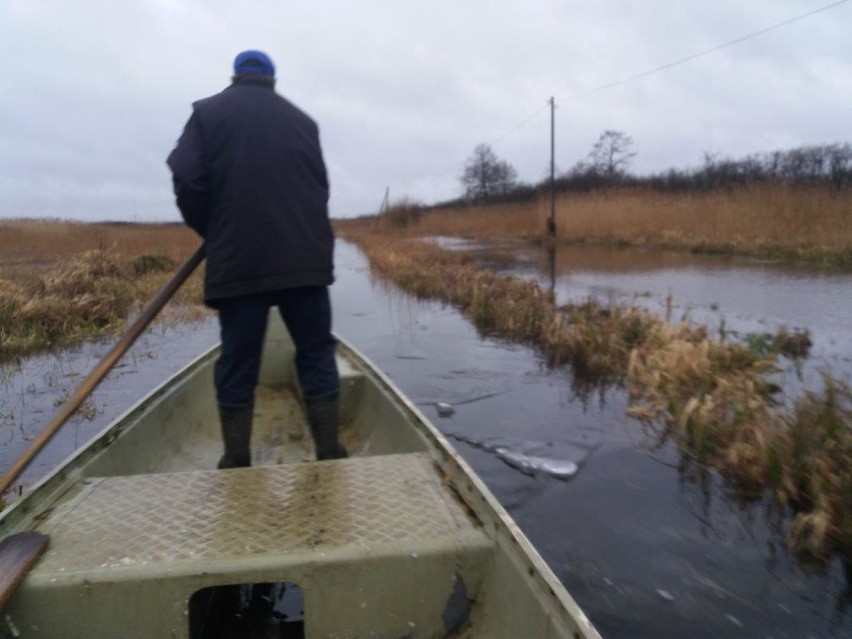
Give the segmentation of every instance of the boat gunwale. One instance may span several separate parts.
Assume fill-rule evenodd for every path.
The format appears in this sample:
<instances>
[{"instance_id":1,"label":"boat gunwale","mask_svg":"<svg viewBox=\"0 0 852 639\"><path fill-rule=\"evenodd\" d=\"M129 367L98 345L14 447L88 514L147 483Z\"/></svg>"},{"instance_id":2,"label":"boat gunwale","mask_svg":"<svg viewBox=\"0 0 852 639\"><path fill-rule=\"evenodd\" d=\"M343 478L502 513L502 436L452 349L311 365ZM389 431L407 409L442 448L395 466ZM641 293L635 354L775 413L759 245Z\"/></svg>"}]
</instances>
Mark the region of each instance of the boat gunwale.
<instances>
[{"instance_id":1,"label":"boat gunwale","mask_svg":"<svg viewBox=\"0 0 852 639\"><path fill-rule=\"evenodd\" d=\"M15 514L22 518L34 508L40 499L54 501L66 492L74 487L79 477L80 467L85 461L110 445L129 426L136 415L147 410L152 403L189 377L219 352L222 344L216 344L197 356L175 373L149 391L76 450L69 454L59 465L38 481L21 496L0 512L0 536L8 523L14 525ZM66 489L62 491L62 485L68 483Z\"/></svg>"}]
</instances>

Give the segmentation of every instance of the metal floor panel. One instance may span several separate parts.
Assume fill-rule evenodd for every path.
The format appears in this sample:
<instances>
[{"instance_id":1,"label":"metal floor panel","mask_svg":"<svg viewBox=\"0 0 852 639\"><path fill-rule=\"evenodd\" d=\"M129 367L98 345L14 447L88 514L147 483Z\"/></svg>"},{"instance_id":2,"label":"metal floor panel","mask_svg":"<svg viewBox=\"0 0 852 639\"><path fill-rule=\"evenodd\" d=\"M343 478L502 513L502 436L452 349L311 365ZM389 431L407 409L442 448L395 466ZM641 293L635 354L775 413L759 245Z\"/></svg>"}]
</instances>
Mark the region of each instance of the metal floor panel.
<instances>
[{"instance_id":1,"label":"metal floor panel","mask_svg":"<svg viewBox=\"0 0 852 639\"><path fill-rule=\"evenodd\" d=\"M38 528L51 535L51 547L30 576L39 581L61 575L64 580L75 573L89 580L114 579L117 572L129 577L137 570L166 573L175 568L174 562L214 562L287 555L313 562L328 552L342 558L385 547L430 548L437 542L450 545L484 536L441 482L427 454L406 454L217 471L204 471L95 478L76 499L56 509Z\"/></svg>"}]
</instances>

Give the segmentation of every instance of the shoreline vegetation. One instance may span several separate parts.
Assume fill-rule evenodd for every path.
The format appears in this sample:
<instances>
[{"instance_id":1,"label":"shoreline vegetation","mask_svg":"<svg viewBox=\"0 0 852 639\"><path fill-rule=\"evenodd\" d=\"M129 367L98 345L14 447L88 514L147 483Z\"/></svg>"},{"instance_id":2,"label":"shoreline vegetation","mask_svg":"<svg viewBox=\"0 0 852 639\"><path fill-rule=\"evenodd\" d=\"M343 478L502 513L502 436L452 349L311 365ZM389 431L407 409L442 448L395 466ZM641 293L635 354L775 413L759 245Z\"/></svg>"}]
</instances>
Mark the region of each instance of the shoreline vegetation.
<instances>
[{"instance_id":1,"label":"shoreline vegetation","mask_svg":"<svg viewBox=\"0 0 852 639\"><path fill-rule=\"evenodd\" d=\"M68 347L85 340L103 338L121 332L139 309L148 303L198 245L199 241L192 232L178 225L98 224L33 220L0 221L0 363L56 347ZM191 322L204 318L207 313L202 303L202 269L198 270L181 289L156 320L162 323Z\"/></svg>"},{"instance_id":2,"label":"shoreline vegetation","mask_svg":"<svg viewBox=\"0 0 852 639\"><path fill-rule=\"evenodd\" d=\"M496 274L475 264L470 256L418 240L434 236L459 236L491 240L511 238L542 242L548 201L428 211L405 202L378 216L337 223L340 235L364 249L374 273L418 297L441 300L460 309L485 334L537 348L551 365L571 367L578 395L609 386L625 388L630 400L628 414L656 436L659 446L673 441L681 455L681 471L697 476L712 468L723 476L732 492L749 501L771 495L779 513L789 513L788 545L795 554L822 560L838 554L852 564L852 395L849 385L824 372L822 390L786 399L773 378L784 358L805 357L810 344L808 333L781 331L766 343L734 342L710 337L707 327L686 322L674 323L637 307L593 300L557 307L553 295L532 282ZM592 241L620 245L674 248L731 253L846 267L852 264L852 229L849 198L825 189L763 187L733 192L683 196L623 192L561 196L557 203L557 242ZM748 211L758 204L784 204L780 213Z\"/></svg>"}]
</instances>

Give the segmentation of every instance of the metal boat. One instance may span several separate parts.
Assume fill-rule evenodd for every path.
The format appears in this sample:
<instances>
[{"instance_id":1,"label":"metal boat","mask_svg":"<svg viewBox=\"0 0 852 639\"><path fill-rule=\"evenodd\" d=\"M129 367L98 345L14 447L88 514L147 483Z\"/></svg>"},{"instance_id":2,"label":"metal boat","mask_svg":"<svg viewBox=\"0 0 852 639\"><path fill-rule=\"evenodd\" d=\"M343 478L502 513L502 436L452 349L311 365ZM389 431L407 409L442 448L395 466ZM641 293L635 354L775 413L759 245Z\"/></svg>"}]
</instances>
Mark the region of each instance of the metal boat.
<instances>
[{"instance_id":1,"label":"metal boat","mask_svg":"<svg viewBox=\"0 0 852 639\"><path fill-rule=\"evenodd\" d=\"M342 441L350 452L349 459L317 462L298 393L291 340L276 314L271 314L258 386L250 468L214 470L222 450L212 376L218 348L211 349L150 393L0 515L0 539L28 530L48 534L51 544L12 595L2 613L11 635L24 638L103 639L260 637L357 638L597 638L599 634L504 509L448 441L404 395L361 354L341 340L337 349L342 388Z\"/></svg>"}]
</instances>

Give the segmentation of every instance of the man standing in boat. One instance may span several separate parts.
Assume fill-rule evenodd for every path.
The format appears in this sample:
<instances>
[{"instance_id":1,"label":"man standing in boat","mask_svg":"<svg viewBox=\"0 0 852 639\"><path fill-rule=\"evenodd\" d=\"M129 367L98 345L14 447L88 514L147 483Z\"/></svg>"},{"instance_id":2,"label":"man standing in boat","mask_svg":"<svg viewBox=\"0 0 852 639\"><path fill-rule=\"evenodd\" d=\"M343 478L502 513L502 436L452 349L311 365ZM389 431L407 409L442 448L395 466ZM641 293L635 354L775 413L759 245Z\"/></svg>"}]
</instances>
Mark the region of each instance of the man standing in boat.
<instances>
[{"instance_id":1,"label":"man standing in boat","mask_svg":"<svg viewBox=\"0 0 852 639\"><path fill-rule=\"evenodd\" d=\"M333 281L333 235L327 209L329 187L316 122L275 91L275 66L264 52L249 50L236 55L232 84L220 93L193 103L193 111L176 146L166 161L172 172L177 205L186 223L205 240L207 259L204 290L206 304L218 310L223 349L215 367L215 382L225 451L218 468L249 467L253 403L269 309L276 305L296 345L296 366L318 459L333 459L347 456L338 439L339 389L328 287Z\"/></svg>"}]
</instances>

